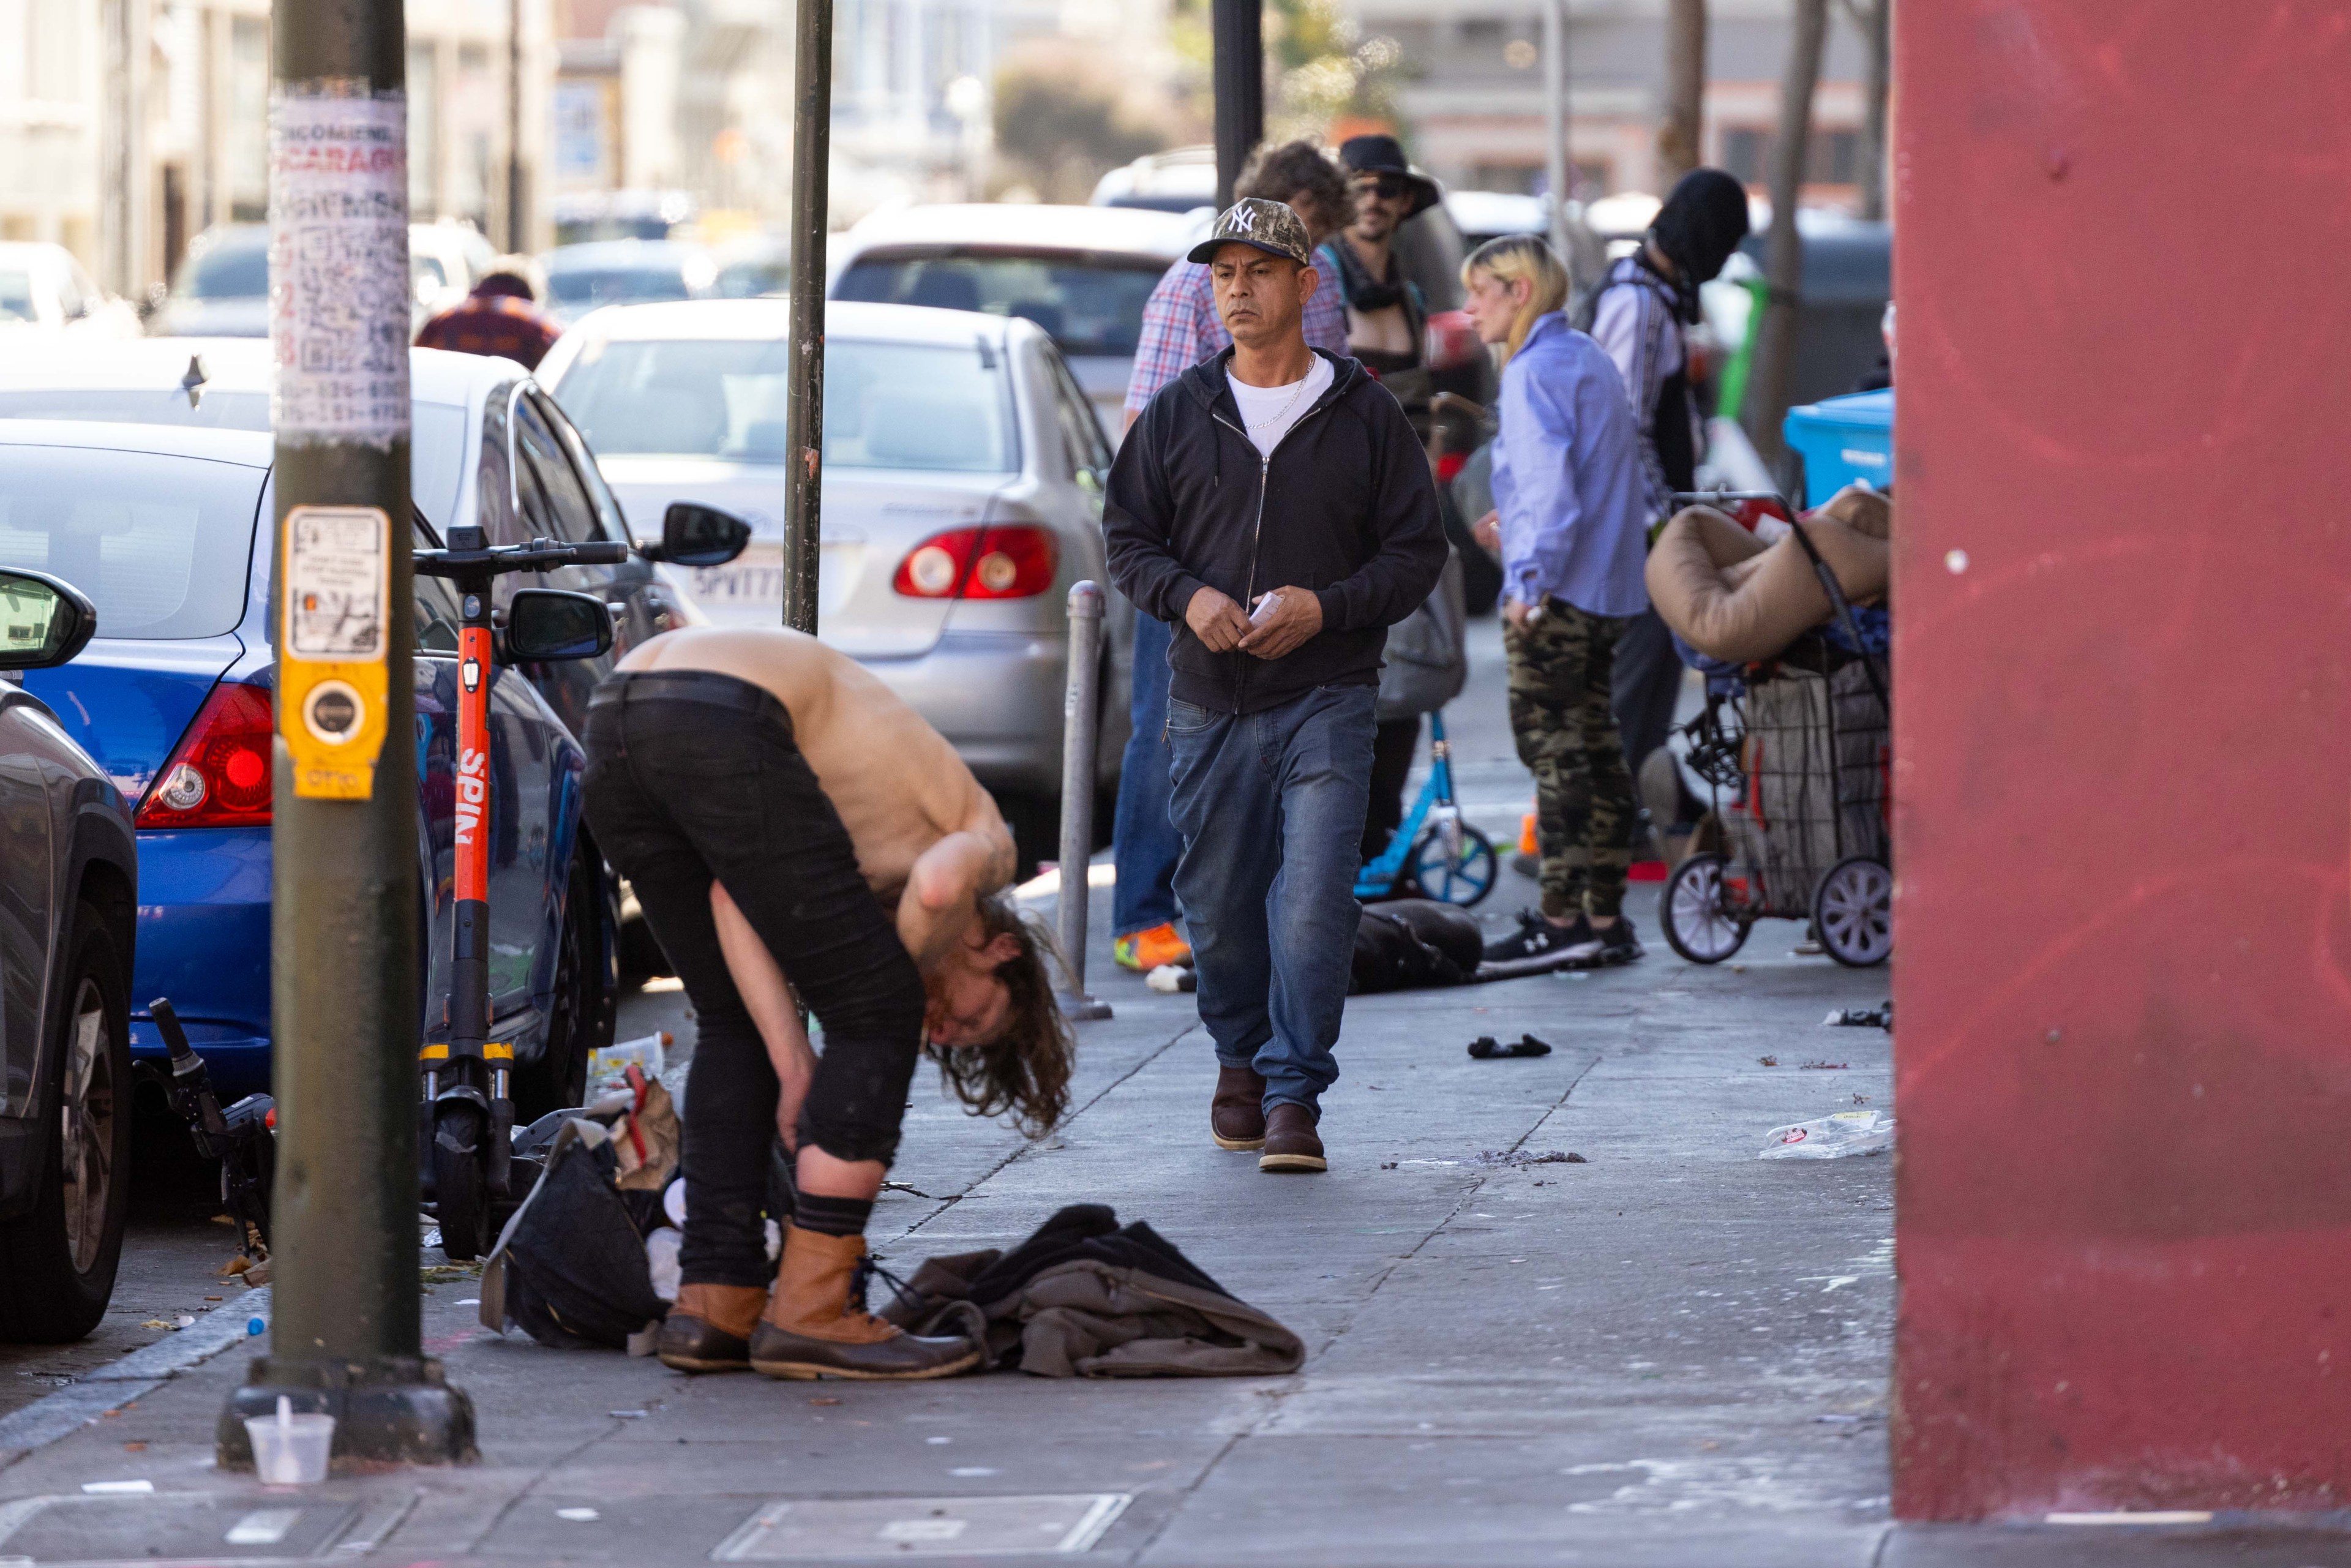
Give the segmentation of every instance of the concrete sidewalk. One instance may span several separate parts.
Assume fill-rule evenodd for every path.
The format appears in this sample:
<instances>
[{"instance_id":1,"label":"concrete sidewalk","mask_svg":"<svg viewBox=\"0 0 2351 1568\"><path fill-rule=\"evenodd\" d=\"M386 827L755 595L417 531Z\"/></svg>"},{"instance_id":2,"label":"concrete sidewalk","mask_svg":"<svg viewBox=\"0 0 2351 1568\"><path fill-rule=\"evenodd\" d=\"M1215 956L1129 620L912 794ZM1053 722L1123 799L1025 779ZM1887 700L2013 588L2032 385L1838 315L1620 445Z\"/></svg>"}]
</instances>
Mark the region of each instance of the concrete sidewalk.
<instances>
[{"instance_id":1,"label":"concrete sidewalk","mask_svg":"<svg viewBox=\"0 0 2351 1568\"><path fill-rule=\"evenodd\" d=\"M1155 1563L1869 1563L1886 1532L1885 1413L1893 1235L1886 1159L1757 1164L1766 1128L1889 1096L1887 1036L1821 1027L1827 1009L1880 1001L1887 977L1787 956L1797 926L1764 925L1740 967L1693 968L1664 949L1646 899L1635 907L1653 953L1627 970L1352 1002L1338 1085L1324 1105L1329 1176L1276 1178L1211 1145L1204 1129L1213 1062L1186 997L1156 997L1104 965L1092 977L1118 1017L1082 1028L1077 1115L1041 1145L967 1117L924 1082L872 1235L893 1261L1014 1242L1065 1202L1098 1199L1160 1228L1231 1291L1291 1324L1311 1346L1304 1372L1279 1380L1070 1385L1005 1375L903 1386L684 1377L614 1354L561 1353L477 1328L470 1281L426 1287L427 1344L477 1406L481 1465L333 1480L318 1497L276 1494L210 1468L213 1422L245 1359L227 1352L0 1470L0 1500L66 1497L0 1542L0 1553L55 1562L67 1519L77 1556L210 1556L251 1508L302 1508L277 1544L230 1555L675 1562L799 1552L968 1556L1009 1529L1019 1542L1093 1541L1090 1560ZM1525 1031L1558 1047L1543 1060L1474 1061L1463 1051L1471 1036ZM84 1483L144 1479L158 1497L85 1500ZM854 1500L843 1548L809 1500ZM1063 1498L1022 1519L978 1499ZM1557 1150L1583 1163L1519 1163Z\"/></svg>"}]
</instances>

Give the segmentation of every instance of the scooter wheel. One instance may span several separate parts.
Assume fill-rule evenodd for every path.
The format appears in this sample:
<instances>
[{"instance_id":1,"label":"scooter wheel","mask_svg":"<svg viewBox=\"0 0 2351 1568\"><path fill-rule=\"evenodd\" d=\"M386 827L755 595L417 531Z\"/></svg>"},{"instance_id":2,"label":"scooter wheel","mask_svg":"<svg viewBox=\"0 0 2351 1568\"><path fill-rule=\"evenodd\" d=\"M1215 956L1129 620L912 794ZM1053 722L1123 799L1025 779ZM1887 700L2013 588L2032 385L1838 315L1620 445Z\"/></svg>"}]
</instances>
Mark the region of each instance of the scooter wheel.
<instances>
[{"instance_id":1,"label":"scooter wheel","mask_svg":"<svg viewBox=\"0 0 2351 1568\"><path fill-rule=\"evenodd\" d=\"M443 1252L454 1262L472 1261L487 1249L488 1197L483 1165L485 1121L478 1106L459 1103L443 1106L435 1116L431 1151Z\"/></svg>"}]
</instances>

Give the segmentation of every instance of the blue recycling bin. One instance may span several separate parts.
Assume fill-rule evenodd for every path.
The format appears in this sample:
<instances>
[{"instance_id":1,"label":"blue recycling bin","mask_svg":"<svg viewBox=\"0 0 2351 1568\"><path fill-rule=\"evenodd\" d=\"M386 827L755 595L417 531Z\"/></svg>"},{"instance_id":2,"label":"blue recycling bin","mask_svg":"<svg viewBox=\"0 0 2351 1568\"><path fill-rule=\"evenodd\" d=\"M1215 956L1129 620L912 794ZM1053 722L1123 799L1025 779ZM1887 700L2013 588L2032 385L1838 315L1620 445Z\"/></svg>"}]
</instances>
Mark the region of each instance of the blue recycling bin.
<instances>
[{"instance_id":1,"label":"blue recycling bin","mask_svg":"<svg viewBox=\"0 0 2351 1568\"><path fill-rule=\"evenodd\" d=\"M1783 423L1783 440L1803 458L1804 507L1817 507L1849 483L1862 479L1880 490L1890 488L1893 478L1893 444L1894 392L1889 389L1827 399L1790 410Z\"/></svg>"}]
</instances>

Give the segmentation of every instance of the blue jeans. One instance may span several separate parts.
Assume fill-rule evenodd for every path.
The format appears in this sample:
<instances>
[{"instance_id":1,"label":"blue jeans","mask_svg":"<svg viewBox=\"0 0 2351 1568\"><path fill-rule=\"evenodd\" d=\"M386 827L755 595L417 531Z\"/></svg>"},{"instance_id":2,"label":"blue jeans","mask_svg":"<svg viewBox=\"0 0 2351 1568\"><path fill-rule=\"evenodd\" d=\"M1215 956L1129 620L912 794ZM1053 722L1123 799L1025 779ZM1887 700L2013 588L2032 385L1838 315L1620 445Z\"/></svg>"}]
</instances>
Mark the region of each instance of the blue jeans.
<instances>
[{"instance_id":1,"label":"blue jeans","mask_svg":"<svg viewBox=\"0 0 2351 1568\"><path fill-rule=\"evenodd\" d=\"M1113 906L1113 936L1123 936L1175 922L1178 914L1174 882L1182 841L1171 821L1169 769L1165 731L1168 708L1170 627L1146 613L1138 612L1134 625L1131 710L1133 731L1124 748L1113 823L1113 855L1116 875Z\"/></svg>"},{"instance_id":2,"label":"blue jeans","mask_svg":"<svg viewBox=\"0 0 2351 1568\"><path fill-rule=\"evenodd\" d=\"M1267 1082L1265 1106L1291 1102L1314 1111L1320 1093L1339 1076L1332 1049L1338 1039L1360 912L1354 895L1374 753L1375 687L1322 687L1278 707L1244 716L1217 713L1176 699L1169 706L1174 819L1186 846L1176 879L1197 965L1197 1007L1222 1065L1254 1068Z\"/></svg>"}]
</instances>

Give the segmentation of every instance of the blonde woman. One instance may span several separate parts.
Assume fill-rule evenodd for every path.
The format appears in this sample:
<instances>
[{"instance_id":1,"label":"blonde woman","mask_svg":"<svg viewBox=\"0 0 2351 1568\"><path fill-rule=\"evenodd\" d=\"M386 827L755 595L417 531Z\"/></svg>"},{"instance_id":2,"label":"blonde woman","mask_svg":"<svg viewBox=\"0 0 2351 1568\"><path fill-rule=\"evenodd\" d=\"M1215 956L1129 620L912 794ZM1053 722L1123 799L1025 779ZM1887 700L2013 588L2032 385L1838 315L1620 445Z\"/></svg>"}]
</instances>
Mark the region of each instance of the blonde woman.
<instances>
[{"instance_id":1,"label":"blonde woman","mask_svg":"<svg viewBox=\"0 0 2351 1568\"><path fill-rule=\"evenodd\" d=\"M1618 371L1605 352L1562 315L1569 286L1562 266L1541 237L1511 235L1485 244L1465 263L1466 308L1483 340L1500 347L1503 363L1492 480L1496 508L1477 524L1478 538L1502 556L1510 716L1520 755L1537 779L1541 909L1522 912L1519 932L1487 947L1485 959L1504 972L1629 962L1643 952L1621 905L1635 821L1631 783L1610 699L1614 651L1632 619L1648 608L1643 582L1646 512L1637 432Z\"/></svg>"}]
</instances>

